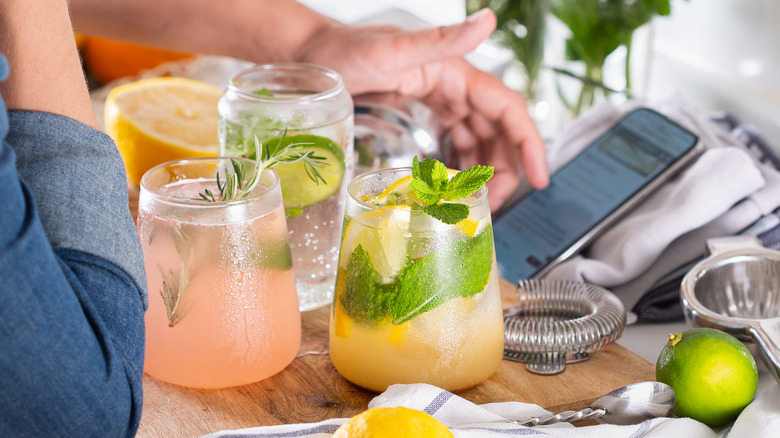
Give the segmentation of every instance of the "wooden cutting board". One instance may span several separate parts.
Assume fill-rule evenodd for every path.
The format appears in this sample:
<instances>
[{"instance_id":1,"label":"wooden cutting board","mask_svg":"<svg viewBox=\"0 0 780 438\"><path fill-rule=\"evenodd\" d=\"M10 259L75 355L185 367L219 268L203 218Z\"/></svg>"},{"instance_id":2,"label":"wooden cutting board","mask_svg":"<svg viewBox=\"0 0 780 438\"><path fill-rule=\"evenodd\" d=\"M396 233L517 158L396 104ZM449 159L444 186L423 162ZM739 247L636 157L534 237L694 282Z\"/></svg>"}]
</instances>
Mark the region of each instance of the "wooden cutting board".
<instances>
[{"instance_id":1,"label":"wooden cutting board","mask_svg":"<svg viewBox=\"0 0 780 438\"><path fill-rule=\"evenodd\" d=\"M282 372L261 382L234 388L219 390L190 389L164 383L145 375L143 412L138 437L194 437L222 430L281 424L318 422L326 419L350 417L366 409L368 402L378 394L354 386L340 375L332 365L328 352L328 307L303 313L302 319L303 329L302 345L298 357ZM568 365L563 373L553 376L539 376L526 371L525 364L504 360L496 373L487 381L458 395L477 404L512 401L534 403L554 412L585 407L603 394L626 384L655 379L654 366L617 344L612 344L605 350L592 354L588 361ZM506 307L512 304L515 286L503 280L501 285Z\"/></svg>"}]
</instances>

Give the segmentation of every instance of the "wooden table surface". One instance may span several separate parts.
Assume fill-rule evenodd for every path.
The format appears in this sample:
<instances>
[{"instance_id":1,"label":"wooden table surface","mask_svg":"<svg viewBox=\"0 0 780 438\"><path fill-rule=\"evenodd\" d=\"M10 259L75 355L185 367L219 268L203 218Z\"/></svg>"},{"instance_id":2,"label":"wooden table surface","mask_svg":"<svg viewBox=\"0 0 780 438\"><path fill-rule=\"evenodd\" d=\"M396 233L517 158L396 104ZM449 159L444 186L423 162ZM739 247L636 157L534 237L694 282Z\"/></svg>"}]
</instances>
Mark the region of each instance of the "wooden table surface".
<instances>
[{"instance_id":1,"label":"wooden table surface","mask_svg":"<svg viewBox=\"0 0 780 438\"><path fill-rule=\"evenodd\" d=\"M281 424L318 422L326 419L350 417L366 409L368 402L378 394L354 386L340 375L332 365L328 352L328 307L302 314L302 344L298 357L282 372L263 381L248 385L220 390L191 389L163 383L147 375L143 377L144 405L138 437L195 437L222 430ZM534 403L554 412L585 407L601 395L626 384L647 380L655 380L654 366L617 344L611 344L607 349L594 353L588 361L568 365L563 373L553 376L534 375L526 370L524 364L504 360L495 374L487 381L458 395L477 404L511 401ZM512 305L514 286L502 280L502 292L506 306Z\"/></svg>"}]
</instances>

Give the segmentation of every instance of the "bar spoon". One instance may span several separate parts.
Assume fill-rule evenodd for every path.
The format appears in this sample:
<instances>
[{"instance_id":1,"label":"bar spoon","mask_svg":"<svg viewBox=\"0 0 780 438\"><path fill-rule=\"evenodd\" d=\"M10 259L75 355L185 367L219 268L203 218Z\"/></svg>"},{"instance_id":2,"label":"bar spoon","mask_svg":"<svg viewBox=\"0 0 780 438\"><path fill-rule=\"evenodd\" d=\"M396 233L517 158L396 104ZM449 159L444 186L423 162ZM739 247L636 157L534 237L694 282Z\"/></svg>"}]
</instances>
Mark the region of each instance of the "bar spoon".
<instances>
[{"instance_id":1,"label":"bar spoon","mask_svg":"<svg viewBox=\"0 0 780 438\"><path fill-rule=\"evenodd\" d=\"M553 415L528 418L517 420L507 420L511 423L526 426L533 426L592 419L602 423L621 425L636 424L648 419L669 416L674 405L675 398L673 389L664 383L652 381L646 381L632 384L619 388L599 398L588 407L579 411L566 411Z\"/></svg>"}]
</instances>

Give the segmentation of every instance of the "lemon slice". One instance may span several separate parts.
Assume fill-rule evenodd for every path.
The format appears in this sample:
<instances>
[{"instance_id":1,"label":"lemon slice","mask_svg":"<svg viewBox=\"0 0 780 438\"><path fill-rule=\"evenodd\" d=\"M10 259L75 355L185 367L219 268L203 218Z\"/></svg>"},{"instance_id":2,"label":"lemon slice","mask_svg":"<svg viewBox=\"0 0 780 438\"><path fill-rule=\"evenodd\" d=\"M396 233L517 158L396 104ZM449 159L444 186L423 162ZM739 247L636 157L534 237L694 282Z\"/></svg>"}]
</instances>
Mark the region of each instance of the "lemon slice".
<instances>
[{"instance_id":1,"label":"lemon slice","mask_svg":"<svg viewBox=\"0 0 780 438\"><path fill-rule=\"evenodd\" d=\"M407 176L400 178L392 183L379 194L370 200L369 202L380 205L386 205L388 201L388 198L392 193L396 193L404 198L409 199L419 205L421 202L414 191L410 186L410 184L413 179L413 175L407 175ZM453 169L447 169L449 180L460 171Z\"/></svg>"},{"instance_id":2,"label":"lemon slice","mask_svg":"<svg viewBox=\"0 0 780 438\"><path fill-rule=\"evenodd\" d=\"M278 163L273 167L279 175L285 209L301 209L325 201L337 193L340 189L345 171L344 153L338 145L328 138L309 134L285 135L282 147L291 144L304 144L295 150L301 153L312 151L316 156L324 158L324 166L315 168L324 181L315 182L307 173L306 165L302 160L290 163ZM272 145L278 145L281 137L273 137L266 142Z\"/></svg>"},{"instance_id":3,"label":"lemon slice","mask_svg":"<svg viewBox=\"0 0 780 438\"><path fill-rule=\"evenodd\" d=\"M411 207L405 205L389 206L382 210L376 210L363 213L359 218L350 220L345 228L342 249L346 254L350 254L360 245L367 252L375 270L380 277L380 281L390 282L408 262L407 249L408 233Z\"/></svg>"},{"instance_id":4,"label":"lemon slice","mask_svg":"<svg viewBox=\"0 0 780 438\"><path fill-rule=\"evenodd\" d=\"M106 133L113 138L125 163L129 179L138 186L145 171L158 164L175 159L218 155L217 125L218 121L217 104L222 92L220 88L204 82L180 77L166 77L145 79L119 86L110 91L105 104L104 120Z\"/></svg>"}]
</instances>

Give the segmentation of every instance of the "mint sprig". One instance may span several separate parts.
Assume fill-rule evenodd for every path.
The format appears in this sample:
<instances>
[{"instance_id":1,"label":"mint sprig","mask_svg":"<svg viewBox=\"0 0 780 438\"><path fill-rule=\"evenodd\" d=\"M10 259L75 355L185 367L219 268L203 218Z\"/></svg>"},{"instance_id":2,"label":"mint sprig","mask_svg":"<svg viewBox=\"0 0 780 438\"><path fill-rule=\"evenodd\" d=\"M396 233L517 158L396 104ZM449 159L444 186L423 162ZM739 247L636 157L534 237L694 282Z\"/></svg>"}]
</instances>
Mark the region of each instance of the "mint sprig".
<instances>
[{"instance_id":1,"label":"mint sprig","mask_svg":"<svg viewBox=\"0 0 780 438\"><path fill-rule=\"evenodd\" d=\"M344 288L339 295L339 299L347 315L358 322L378 326L389 319L394 324L401 324L455 297L470 297L482 292L489 281L493 260L493 243L492 228L488 225L483 231L469 239L455 241L420 258L409 260L398 275L390 282L383 281L375 270L370 254L359 244L349 257L344 274Z\"/></svg>"},{"instance_id":2,"label":"mint sprig","mask_svg":"<svg viewBox=\"0 0 780 438\"><path fill-rule=\"evenodd\" d=\"M471 195L484 185L494 175L494 168L490 166L477 165L458 173L450 180L446 166L438 160L426 158L421 162L415 156L412 170L413 178L409 185L420 200L425 204L421 208L425 213L447 224L456 224L469 216L469 209L468 205L451 202Z\"/></svg>"}]
</instances>

